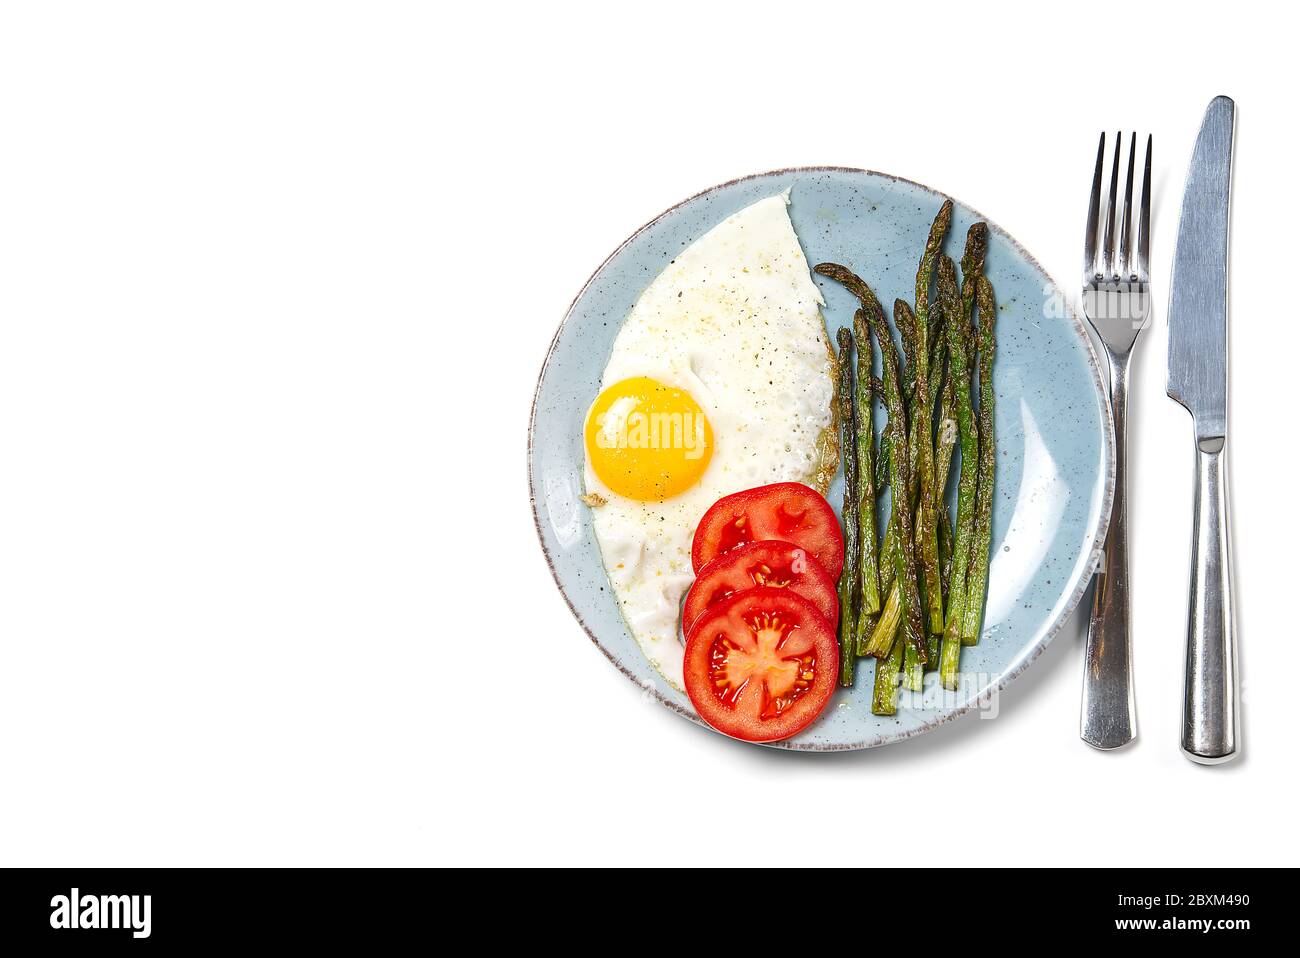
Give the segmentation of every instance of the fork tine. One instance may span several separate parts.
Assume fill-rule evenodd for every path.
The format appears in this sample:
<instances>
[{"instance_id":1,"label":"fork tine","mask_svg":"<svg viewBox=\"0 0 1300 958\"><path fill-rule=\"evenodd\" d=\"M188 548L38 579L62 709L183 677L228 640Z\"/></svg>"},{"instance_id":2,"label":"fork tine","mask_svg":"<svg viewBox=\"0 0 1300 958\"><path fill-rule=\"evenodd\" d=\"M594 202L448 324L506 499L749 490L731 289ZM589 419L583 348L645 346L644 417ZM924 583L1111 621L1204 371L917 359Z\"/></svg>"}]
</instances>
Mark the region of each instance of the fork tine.
<instances>
[{"instance_id":1,"label":"fork tine","mask_svg":"<svg viewBox=\"0 0 1300 958\"><path fill-rule=\"evenodd\" d=\"M1097 257L1097 245L1102 175L1106 135L1104 131L1100 136L1088 211L1084 252L1084 285L1090 284L1099 271Z\"/></svg>"},{"instance_id":2,"label":"fork tine","mask_svg":"<svg viewBox=\"0 0 1300 958\"><path fill-rule=\"evenodd\" d=\"M1132 136L1129 152L1125 192L1122 209L1119 242L1119 258L1115 268L1120 279L1128 279L1131 271L1132 258L1131 253L1131 229L1132 213L1131 209L1133 196L1135 158L1136 149L1136 132Z\"/></svg>"},{"instance_id":3,"label":"fork tine","mask_svg":"<svg viewBox=\"0 0 1300 958\"><path fill-rule=\"evenodd\" d=\"M1122 149L1122 132L1117 132L1116 143L1111 174L1105 225L1105 237L1103 247L1103 273L1106 278L1111 278L1114 274L1116 209L1120 153Z\"/></svg>"},{"instance_id":4,"label":"fork tine","mask_svg":"<svg viewBox=\"0 0 1300 958\"><path fill-rule=\"evenodd\" d=\"M1149 264L1151 180L1152 150L1152 136L1149 134L1145 158L1143 180L1138 227L1138 246L1135 272L1139 281L1145 283L1149 281Z\"/></svg>"}]
</instances>

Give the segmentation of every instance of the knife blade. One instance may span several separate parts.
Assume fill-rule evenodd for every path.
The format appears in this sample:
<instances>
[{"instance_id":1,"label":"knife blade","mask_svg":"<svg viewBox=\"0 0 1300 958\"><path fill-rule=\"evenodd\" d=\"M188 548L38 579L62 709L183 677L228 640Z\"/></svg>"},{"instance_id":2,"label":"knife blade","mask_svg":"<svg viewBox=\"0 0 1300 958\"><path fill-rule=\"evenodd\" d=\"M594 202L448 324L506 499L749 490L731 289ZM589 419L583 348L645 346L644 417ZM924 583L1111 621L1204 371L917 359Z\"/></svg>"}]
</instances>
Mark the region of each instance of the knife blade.
<instances>
[{"instance_id":1,"label":"knife blade","mask_svg":"<svg viewBox=\"0 0 1300 958\"><path fill-rule=\"evenodd\" d=\"M1230 97L1218 96L1208 106L1195 145L1184 192L1177 237L1168 314L1167 394L1186 408L1194 418L1197 439L1226 437L1227 355L1227 285L1229 209L1235 106Z\"/></svg>"}]
</instances>

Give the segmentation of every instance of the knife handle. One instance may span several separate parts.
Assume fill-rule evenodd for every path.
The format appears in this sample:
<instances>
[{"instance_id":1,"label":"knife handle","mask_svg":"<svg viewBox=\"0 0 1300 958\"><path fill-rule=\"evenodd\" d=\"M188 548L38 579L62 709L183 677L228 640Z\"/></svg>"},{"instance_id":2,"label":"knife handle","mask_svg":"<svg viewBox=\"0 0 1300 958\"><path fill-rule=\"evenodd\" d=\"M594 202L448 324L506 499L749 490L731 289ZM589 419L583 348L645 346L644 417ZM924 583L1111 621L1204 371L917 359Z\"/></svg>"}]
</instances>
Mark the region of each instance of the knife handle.
<instances>
[{"instance_id":1,"label":"knife handle","mask_svg":"<svg viewBox=\"0 0 1300 958\"><path fill-rule=\"evenodd\" d=\"M1094 588L1093 605L1088 624L1080 728L1080 738L1095 748L1107 750L1124 746L1136 737L1136 724L1130 636L1129 563L1127 515L1127 409L1129 353L1112 354L1108 352L1111 375L1111 404L1116 436L1115 489L1110 524Z\"/></svg>"},{"instance_id":2,"label":"knife handle","mask_svg":"<svg viewBox=\"0 0 1300 958\"><path fill-rule=\"evenodd\" d=\"M1233 609L1226 484L1224 437L1200 439L1197 444L1197 471L1186 661L1182 749L1189 759L1200 764L1217 764L1230 761L1239 751L1238 726L1239 715L1237 661Z\"/></svg>"}]
</instances>

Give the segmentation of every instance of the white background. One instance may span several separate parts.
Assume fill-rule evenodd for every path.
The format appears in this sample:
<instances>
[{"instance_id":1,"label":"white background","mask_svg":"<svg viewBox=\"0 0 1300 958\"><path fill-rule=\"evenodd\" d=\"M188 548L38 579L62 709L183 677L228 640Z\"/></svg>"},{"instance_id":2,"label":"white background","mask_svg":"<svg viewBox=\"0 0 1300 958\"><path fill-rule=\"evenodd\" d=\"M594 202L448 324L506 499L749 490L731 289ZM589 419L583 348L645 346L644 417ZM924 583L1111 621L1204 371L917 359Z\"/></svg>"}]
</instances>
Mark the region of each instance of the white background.
<instances>
[{"instance_id":1,"label":"white background","mask_svg":"<svg viewBox=\"0 0 1300 958\"><path fill-rule=\"evenodd\" d=\"M1163 864L1297 864L1296 832L1295 421L1294 58L1291 29L1223 4L872 4L656 3L650 4L15 4L0 17L0 865L516 863ZM802 163L863 166L919 179L990 214L1074 290L1093 152L1100 128L1154 132L1156 322L1139 346L1133 413L1133 608L1141 740L1121 754L1096 754L1077 739L1081 645L1077 621L1004 696L998 720L965 719L919 740L863 754L795 755L735 745L648 703L588 642L553 585L536 541L525 482L525 430L534 381L557 322L586 277L628 233L683 196L741 174ZM1204 105L1219 92L1238 101L1233 268L1232 474L1247 753L1232 767L1195 768L1177 750L1192 487L1191 420L1164 395L1165 298L1184 172ZM770 825L769 808L806 817L815 841ZM942 827L917 829L904 809Z\"/></svg>"}]
</instances>

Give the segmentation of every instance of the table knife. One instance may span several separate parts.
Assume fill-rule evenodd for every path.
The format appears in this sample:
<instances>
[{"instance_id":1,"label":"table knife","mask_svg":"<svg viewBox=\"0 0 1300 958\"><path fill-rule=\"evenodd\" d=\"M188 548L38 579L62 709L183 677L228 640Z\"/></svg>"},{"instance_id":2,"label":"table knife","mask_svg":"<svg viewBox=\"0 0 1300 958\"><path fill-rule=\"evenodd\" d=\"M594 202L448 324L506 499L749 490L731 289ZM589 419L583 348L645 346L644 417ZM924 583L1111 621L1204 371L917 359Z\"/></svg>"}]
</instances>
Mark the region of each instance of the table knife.
<instances>
[{"instance_id":1,"label":"table knife","mask_svg":"<svg viewBox=\"0 0 1300 958\"><path fill-rule=\"evenodd\" d=\"M1227 301L1229 212L1235 109L1232 99L1220 95L1209 104L1195 144L1182 204L1172 276L1168 320L1168 395L1187 409L1194 420L1196 477L1186 654L1182 750L1189 759L1200 764L1219 764L1238 755L1238 683L1230 553L1226 465L1227 435Z\"/></svg>"}]
</instances>

